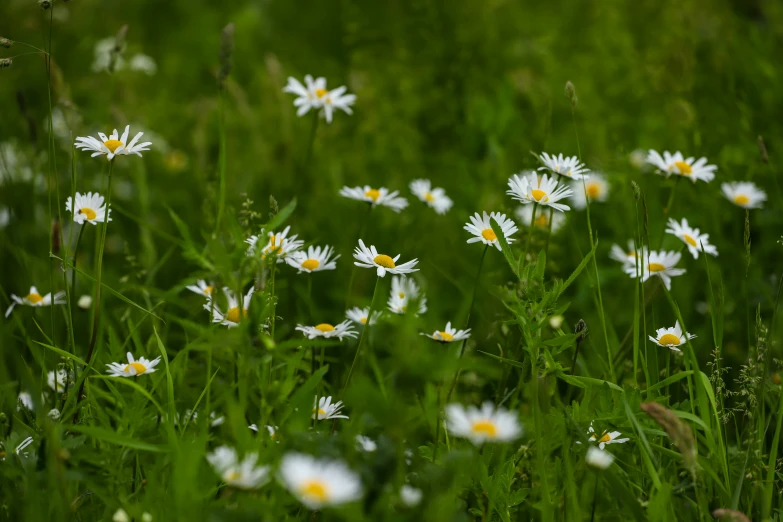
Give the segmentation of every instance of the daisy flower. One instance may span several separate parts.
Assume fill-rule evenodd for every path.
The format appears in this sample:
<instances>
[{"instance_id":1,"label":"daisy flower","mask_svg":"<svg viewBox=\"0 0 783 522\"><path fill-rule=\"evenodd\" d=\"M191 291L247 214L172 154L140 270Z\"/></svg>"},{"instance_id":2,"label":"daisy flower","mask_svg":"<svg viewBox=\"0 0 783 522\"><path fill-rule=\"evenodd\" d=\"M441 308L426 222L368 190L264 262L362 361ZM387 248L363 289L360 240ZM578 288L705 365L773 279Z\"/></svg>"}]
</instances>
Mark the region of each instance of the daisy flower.
<instances>
[{"instance_id":1,"label":"daisy flower","mask_svg":"<svg viewBox=\"0 0 783 522\"><path fill-rule=\"evenodd\" d=\"M31 394L27 392L21 392L18 394L17 405L17 411L21 410L23 406L27 410L34 410L34 403ZM42 403L43 401L43 397L42 395Z\"/></svg>"},{"instance_id":2,"label":"daisy flower","mask_svg":"<svg viewBox=\"0 0 783 522\"><path fill-rule=\"evenodd\" d=\"M408 507L414 507L418 505L421 501L423 497L423 493L421 490L406 484L400 489L400 498L403 504Z\"/></svg>"},{"instance_id":3,"label":"daisy flower","mask_svg":"<svg viewBox=\"0 0 783 522\"><path fill-rule=\"evenodd\" d=\"M314 405L312 413L312 418L317 420L332 419L348 419L349 417L341 414L341 412L343 405L342 401L338 401L332 404L332 397L320 397L320 399L316 396L314 400Z\"/></svg>"},{"instance_id":4,"label":"daisy flower","mask_svg":"<svg viewBox=\"0 0 783 522\"><path fill-rule=\"evenodd\" d=\"M587 204L587 200L591 203L598 202L605 202L608 198L610 185L603 174L592 174L590 178L584 181L584 187L581 181L572 183L573 194L571 197L571 201L575 209L584 209Z\"/></svg>"},{"instance_id":5,"label":"daisy flower","mask_svg":"<svg viewBox=\"0 0 783 522\"><path fill-rule=\"evenodd\" d=\"M9 316L16 305L20 305L38 307L57 305L62 305L66 303L64 299L65 295L64 291L56 292L53 297L51 293L49 293L43 296L40 294L35 286L31 286L28 294L23 297L16 296L15 294L10 294L12 301L11 305L7 309L5 315L6 319Z\"/></svg>"},{"instance_id":6,"label":"daisy flower","mask_svg":"<svg viewBox=\"0 0 783 522\"><path fill-rule=\"evenodd\" d=\"M558 180L554 178L550 178L545 174L540 177L534 172L522 178L516 174L511 177L508 182L509 189L506 193L514 198L524 204L534 203L539 205L548 206L560 211L567 211L571 207L557 202L572 195L573 191L568 186L564 185L558 187Z\"/></svg>"},{"instance_id":7,"label":"daisy flower","mask_svg":"<svg viewBox=\"0 0 783 522\"><path fill-rule=\"evenodd\" d=\"M476 212L470 219L470 223L466 223L463 228L474 236L468 239L467 243L481 242L486 245L494 245L500 252L502 249L495 233L491 226L491 219L495 219L499 226L507 243L511 243L515 241L510 236L517 232L518 228L512 220L507 218L505 214L494 212L490 214L483 210L483 217Z\"/></svg>"},{"instance_id":8,"label":"daisy flower","mask_svg":"<svg viewBox=\"0 0 783 522\"><path fill-rule=\"evenodd\" d=\"M354 307L346 312L346 316L351 320L358 324L367 324L370 311L370 307L362 308ZM368 322L375 325L380 318L382 314L380 311L377 311L372 313L372 319Z\"/></svg>"},{"instance_id":9,"label":"daisy flower","mask_svg":"<svg viewBox=\"0 0 783 522\"><path fill-rule=\"evenodd\" d=\"M294 102L294 106L298 108L297 112L297 116L301 117L308 113L312 109L320 109L323 105L323 99L327 94L326 83L326 79L322 77L315 79L310 75L305 75L305 86L298 80L289 76L287 85L283 88L283 92L294 94L297 96Z\"/></svg>"},{"instance_id":10,"label":"daisy flower","mask_svg":"<svg viewBox=\"0 0 783 522\"><path fill-rule=\"evenodd\" d=\"M286 257L292 253L299 250L305 242L297 239L297 235L288 236L291 227L287 226L281 233L267 232L267 243L261 248L263 236L258 236L254 235L244 241L249 245L247 255L252 256L259 255L262 260L266 260L270 256L275 256L277 264L284 262Z\"/></svg>"},{"instance_id":11,"label":"daisy flower","mask_svg":"<svg viewBox=\"0 0 783 522\"><path fill-rule=\"evenodd\" d=\"M674 174L683 176L691 179L694 183L698 180L702 180L706 182L712 181L715 176L714 171L717 170L717 166L707 164L707 160L704 156L695 162L693 157L685 158L679 151L672 154L665 150L663 156L655 150L649 150L647 158L647 162L655 166L662 174L669 175Z\"/></svg>"},{"instance_id":12,"label":"daisy flower","mask_svg":"<svg viewBox=\"0 0 783 522\"><path fill-rule=\"evenodd\" d=\"M319 247L309 246L307 251L301 250L294 251L285 257L285 262L294 268L298 269L299 273L304 272L310 273L319 271L336 269L336 261L340 256L334 256L334 250L331 246Z\"/></svg>"},{"instance_id":13,"label":"daisy flower","mask_svg":"<svg viewBox=\"0 0 783 522\"><path fill-rule=\"evenodd\" d=\"M608 469L612 464L614 460L614 456L607 451L597 448L594 446L589 446L585 459L586 463L591 467L603 470Z\"/></svg>"},{"instance_id":14,"label":"daisy flower","mask_svg":"<svg viewBox=\"0 0 783 522\"><path fill-rule=\"evenodd\" d=\"M610 258L623 264L624 265L628 265L634 268L634 276L635 274L635 267L638 254L642 254L642 260L647 259L647 249L645 247L640 250L635 250L634 239L629 239L627 243L627 249L624 249L617 244L613 244L610 251Z\"/></svg>"},{"instance_id":15,"label":"daisy flower","mask_svg":"<svg viewBox=\"0 0 783 522\"><path fill-rule=\"evenodd\" d=\"M334 110L337 109L341 110L347 114L351 115L352 111L351 106L356 102L356 95L352 94L346 94L347 88L348 87L342 86L330 91L325 94L322 99L322 113L327 123L331 124Z\"/></svg>"},{"instance_id":16,"label":"daisy flower","mask_svg":"<svg viewBox=\"0 0 783 522\"><path fill-rule=\"evenodd\" d=\"M273 439L275 438L278 427L276 426L266 425L265 427L269 433L269 437ZM255 424L249 424L248 428L257 433L259 430L257 425Z\"/></svg>"},{"instance_id":17,"label":"daisy flower","mask_svg":"<svg viewBox=\"0 0 783 522\"><path fill-rule=\"evenodd\" d=\"M377 444L373 440L368 437L361 435L357 435L355 438L358 448L365 452L369 453L377 451Z\"/></svg>"},{"instance_id":18,"label":"daisy flower","mask_svg":"<svg viewBox=\"0 0 783 522\"><path fill-rule=\"evenodd\" d=\"M391 287L391 294L388 302L388 306L391 311L397 314L405 314L411 301L418 301L418 315L427 312L426 297L422 295L419 288L414 279L403 276L393 276Z\"/></svg>"},{"instance_id":19,"label":"daisy flower","mask_svg":"<svg viewBox=\"0 0 783 522\"><path fill-rule=\"evenodd\" d=\"M73 382L73 373L63 368L59 368L58 370L48 372L47 377L48 386L53 390L59 393L66 391L67 387Z\"/></svg>"},{"instance_id":20,"label":"daisy flower","mask_svg":"<svg viewBox=\"0 0 783 522\"><path fill-rule=\"evenodd\" d=\"M213 296L214 287L210 284L209 284L204 280L198 280L195 285L186 286L186 289L198 294L205 296L209 299Z\"/></svg>"},{"instance_id":21,"label":"daisy flower","mask_svg":"<svg viewBox=\"0 0 783 522\"><path fill-rule=\"evenodd\" d=\"M346 337L356 337L358 333L354 330L350 321L347 320L335 325L324 323L313 326L297 325L295 330L300 331L309 339L314 339L318 337L329 338L333 338L335 337L341 340Z\"/></svg>"},{"instance_id":22,"label":"daisy flower","mask_svg":"<svg viewBox=\"0 0 783 522\"><path fill-rule=\"evenodd\" d=\"M578 180L588 177L587 173L590 172L583 163L579 161L578 157L574 156L570 157L565 157L561 154L557 155L550 155L542 151L540 159L544 166L538 168L539 171L544 170L548 170L554 173L570 178Z\"/></svg>"},{"instance_id":23,"label":"daisy flower","mask_svg":"<svg viewBox=\"0 0 783 522\"><path fill-rule=\"evenodd\" d=\"M515 211L515 215L522 226L529 227L533 216L533 211L535 207L536 216L533 222L534 227L546 231L550 229L550 216L552 220L551 229L552 234L559 231L565 223L566 218L563 212L554 213L550 213L550 209L541 206L531 205L520 205Z\"/></svg>"},{"instance_id":24,"label":"daisy flower","mask_svg":"<svg viewBox=\"0 0 783 522\"><path fill-rule=\"evenodd\" d=\"M480 409L473 406L465 407L456 403L447 405L445 409L447 429L456 436L468 438L475 445L480 445L485 442L507 442L518 438L521 434L522 430L516 414L507 411L501 408L496 408L491 402L485 402Z\"/></svg>"},{"instance_id":25,"label":"daisy flower","mask_svg":"<svg viewBox=\"0 0 783 522\"><path fill-rule=\"evenodd\" d=\"M444 214L453 206L453 201L446 196L444 189L439 187L432 189L430 180L424 179L418 179L413 181L409 185L410 189L415 196L421 201L425 203L432 208L439 214Z\"/></svg>"},{"instance_id":26,"label":"daisy flower","mask_svg":"<svg viewBox=\"0 0 783 522\"><path fill-rule=\"evenodd\" d=\"M686 269L674 268L681 258L681 253L672 251L650 251L648 256L643 259L642 268L642 282L646 281L652 276L657 276L662 279L667 289L671 289L671 278L684 274ZM624 265L624 271L632 277L637 277L637 269L635 265Z\"/></svg>"},{"instance_id":27,"label":"daisy flower","mask_svg":"<svg viewBox=\"0 0 783 522\"><path fill-rule=\"evenodd\" d=\"M674 351L680 352L679 347L686 343L687 341L696 337L694 334L684 333L678 321L676 321L675 326L667 328L657 328L655 337L651 336L647 336L650 340L659 346L668 348Z\"/></svg>"},{"instance_id":28,"label":"daisy flower","mask_svg":"<svg viewBox=\"0 0 783 522\"><path fill-rule=\"evenodd\" d=\"M390 192L389 189L383 187L376 189L367 185L363 187L349 187L345 186L339 191L339 195L352 199L369 203L372 207L379 206L386 206L399 213L400 211L408 206L408 201L404 198L398 196L399 191L394 191Z\"/></svg>"},{"instance_id":29,"label":"daisy flower","mask_svg":"<svg viewBox=\"0 0 783 522\"><path fill-rule=\"evenodd\" d=\"M226 287L223 288L223 293L226 295L228 303L227 311L224 313L213 301L210 295L203 307L205 310L210 311L213 315L213 323L219 323L229 327L229 328L238 326L241 320L247 316L250 302L255 288L251 286L247 293L242 300L241 309L240 303L233 291Z\"/></svg>"},{"instance_id":30,"label":"daisy flower","mask_svg":"<svg viewBox=\"0 0 783 522\"><path fill-rule=\"evenodd\" d=\"M747 209L762 208L763 204L767 198L766 193L751 182L731 182L721 184L722 191L728 200L741 207Z\"/></svg>"},{"instance_id":31,"label":"daisy flower","mask_svg":"<svg viewBox=\"0 0 783 522\"><path fill-rule=\"evenodd\" d=\"M342 461L319 459L311 456L297 453L287 453L282 459L278 476L280 481L287 490L309 509L316 510L329 506L339 505L357 500L361 497L362 489L359 475L350 470Z\"/></svg>"},{"instance_id":32,"label":"daisy flower","mask_svg":"<svg viewBox=\"0 0 783 522\"><path fill-rule=\"evenodd\" d=\"M667 227L665 232L673 235L677 237L685 243L688 249L696 260L699 256L699 252L703 252L715 256L719 255L714 245L709 244L709 234L701 234L698 228L691 228L688 223L687 219L683 218L680 224L675 219L669 218Z\"/></svg>"},{"instance_id":33,"label":"daisy flower","mask_svg":"<svg viewBox=\"0 0 783 522\"><path fill-rule=\"evenodd\" d=\"M245 455L244 459L240 460L235 449L224 446L220 446L206 457L216 472L227 485L242 489L256 489L267 483L269 479L270 466L257 466L258 453L249 453Z\"/></svg>"},{"instance_id":34,"label":"daisy flower","mask_svg":"<svg viewBox=\"0 0 783 522\"><path fill-rule=\"evenodd\" d=\"M605 446L609 444L624 443L630 440L629 438L619 438L622 432L616 431L608 432L604 431L599 438L594 430L592 421L588 429L588 442L598 443L599 449L603 450Z\"/></svg>"},{"instance_id":35,"label":"daisy flower","mask_svg":"<svg viewBox=\"0 0 783 522\"><path fill-rule=\"evenodd\" d=\"M102 133L98 133L100 140L91 136L87 137L77 137L75 147L81 150L94 152L91 157L95 157L101 155L106 155L108 160L112 160L115 156L135 154L141 157L141 152L149 150L149 146L152 142L137 143L143 132L137 133L133 139L129 142L127 140L130 130L129 124L120 138L116 129L109 137Z\"/></svg>"},{"instance_id":36,"label":"daisy flower","mask_svg":"<svg viewBox=\"0 0 783 522\"><path fill-rule=\"evenodd\" d=\"M104 197L96 193L81 194L78 192L75 193L75 210L73 209L72 198L69 196L66 201L66 210L74 212L74 221L80 225L86 222L95 225L100 222L102 223L107 221L107 209L104 203ZM110 216L108 221L111 221Z\"/></svg>"},{"instance_id":37,"label":"daisy flower","mask_svg":"<svg viewBox=\"0 0 783 522\"><path fill-rule=\"evenodd\" d=\"M387 302L388 309L395 314L402 315L406 313L412 298L408 297L401 298L398 294L392 294ZM417 299L418 303L418 310L416 315L420 315L426 313L427 309L427 304L426 297L423 296Z\"/></svg>"},{"instance_id":38,"label":"daisy flower","mask_svg":"<svg viewBox=\"0 0 783 522\"><path fill-rule=\"evenodd\" d=\"M424 333L419 334L425 336L439 342L444 343L454 342L464 340L470 337L470 329L462 330L457 330L452 327L449 321L443 331L436 330L432 335Z\"/></svg>"},{"instance_id":39,"label":"daisy flower","mask_svg":"<svg viewBox=\"0 0 783 522\"><path fill-rule=\"evenodd\" d=\"M161 360L160 355L152 361L142 357L136 360L130 352L127 352L127 364L121 363L115 363L105 364L108 368L107 373L113 377L133 377L147 373L155 373L155 367Z\"/></svg>"},{"instance_id":40,"label":"daisy flower","mask_svg":"<svg viewBox=\"0 0 783 522\"><path fill-rule=\"evenodd\" d=\"M395 275L411 273L419 270L414 268L418 263L417 258L399 265L396 264L400 256L400 254L393 258L384 254L378 254L374 245L367 248L361 239L359 239L359 246L355 248L354 255L356 266L367 268L377 268L377 277L384 277L387 272Z\"/></svg>"}]
</instances>

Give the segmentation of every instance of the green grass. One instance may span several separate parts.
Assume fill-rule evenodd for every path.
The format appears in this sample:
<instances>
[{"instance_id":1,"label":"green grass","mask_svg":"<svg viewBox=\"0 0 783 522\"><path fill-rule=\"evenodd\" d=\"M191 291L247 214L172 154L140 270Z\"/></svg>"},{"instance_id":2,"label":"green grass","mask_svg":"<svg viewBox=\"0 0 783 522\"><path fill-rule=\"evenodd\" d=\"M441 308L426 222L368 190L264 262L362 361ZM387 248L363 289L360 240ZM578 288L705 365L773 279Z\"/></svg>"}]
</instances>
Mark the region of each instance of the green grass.
<instances>
[{"instance_id":1,"label":"green grass","mask_svg":"<svg viewBox=\"0 0 783 522\"><path fill-rule=\"evenodd\" d=\"M41 294L65 291L65 306L16 307L0 328L0 521L109 520L120 507L138 522L146 512L156 520L284 520L712 520L715 509L737 510L752 520L781 520L783 505L780 440L783 415L779 317L781 230L780 154L783 81L778 55L783 41L783 7L774 2L630 1L542 3L419 0L404 2L131 2L119 6L93 0L57 1L46 11L30 0L0 2L0 36L16 41L0 55L14 61L0 73L0 309L35 285ZM531 227L514 214L518 204L505 194L510 175L538 167L541 151L577 156L611 184L608 200L567 212L563 227ZM353 306L385 310L392 279L353 265L352 251L360 238L385 253L419 261L414 277L428 300L426 314L387 315L351 340L307 340L295 326L339 323ZM274 479L283 455L294 451L343 461L359 475L364 488L361 500L312 512ZM246 237L288 227L308 244L334 246L338 269L308 275L246 255ZM449 430L442 412L447 402L478 406L487 400L516 414L525 431L514 442L477 447ZM609 257L610 246L628 242L681 252L684 273L666 290L656 277L640 285ZM343 84L358 97L351 116L337 110L331 125L311 113L298 119L285 79L324 75L331 89ZM204 457L222 444L253 453L273 470L270 482L255 492L226 487ZM688 183L632 164L633 151L678 150L719 166L714 182ZM184 288L199 278L242 295L255 288L247 316L236 329L212 323L203 298ZM143 157L121 156L111 163L74 149L74 139L127 126L153 144ZM501 249L466 243L468 216L484 210L507 213L520 229ZM107 226L75 225L64 201L76 192L111 193L112 222ZM411 204L399 214L338 196L343 185L397 189ZM720 256L693 258L680 240L663 232L670 216L708 233ZM606 446L616 460L608 470L591 469L585 461L590 423L599 431L619 431L629 442ZM768 193L765 208L746 212L722 196L721 182L751 180ZM407 187L414 178L429 178L455 201L442 217L415 198ZM160 361L155 372L133 378L108 377L105 364L124 361L126 352ZM647 337L677 321L696 336L675 353L652 344ZM314 396L343 400L349 419L312 421L310 413ZM123 43L106 61L114 71L93 70L96 44L121 32ZM443 329L446 322L472 333L466 343L438 344L420 335ZM64 392L53 392L46 375L61 367L76 373ZM639 407L652 400L674 412L659 424ZM407 508L399 498L404 483L423 491L421 504ZM158 69L150 75L129 66L138 53L153 57ZM378 443L375 453L362 452L354 440L361 433ZM30 393L34 408L18 407L19 392ZM76 304L84 294L94 298L87 310ZM267 438L266 425L278 426L275 439ZM211 427L210 411L225 419Z\"/></svg>"}]
</instances>

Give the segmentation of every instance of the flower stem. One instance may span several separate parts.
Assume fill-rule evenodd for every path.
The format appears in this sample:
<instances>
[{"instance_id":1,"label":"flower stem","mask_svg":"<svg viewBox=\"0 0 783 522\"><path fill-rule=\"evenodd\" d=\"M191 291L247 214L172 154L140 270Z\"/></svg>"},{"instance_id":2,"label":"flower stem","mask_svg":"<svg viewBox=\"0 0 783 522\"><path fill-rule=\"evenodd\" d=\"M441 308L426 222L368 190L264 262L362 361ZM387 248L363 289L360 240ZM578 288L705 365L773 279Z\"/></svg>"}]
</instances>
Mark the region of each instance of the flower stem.
<instances>
[{"instance_id":1,"label":"flower stem","mask_svg":"<svg viewBox=\"0 0 783 522\"><path fill-rule=\"evenodd\" d=\"M545 246L545 254L548 258L548 251L550 240L552 232L554 209L553 207L550 207L549 214L549 218L548 229Z\"/></svg>"},{"instance_id":2,"label":"flower stem","mask_svg":"<svg viewBox=\"0 0 783 522\"><path fill-rule=\"evenodd\" d=\"M76 272L78 250L85 227L86 228L84 224L82 224L75 244L73 255L73 267L72 272L71 291L73 296L75 294L76 284L76 280L77 270Z\"/></svg>"},{"instance_id":3,"label":"flower stem","mask_svg":"<svg viewBox=\"0 0 783 522\"><path fill-rule=\"evenodd\" d=\"M314 144L318 126L319 120L318 112L314 110L313 115L313 120L311 128L311 132L309 138L308 147L306 151L305 158L302 167L302 172L306 173L309 167L310 160L311 160L314 147Z\"/></svg>"},{"instance_id":4,"label":"flower stem","mask_svg":"<svg viewBox=\"0 0 783 522\"><path fill-rule=\"evenodd\" d=\"M270 330L272 339L274 340L275 334L276 307L275 286L276 262L276 258L272 258L271 267L270 283L269 287L270 295L272 302L272 306L271 325Z\"/></svg>"},{"instance_id":5,"label":"flower stem","mask_svg":"<svg viewBox=\"0 0 783 522\"><path fill-rule=\"evenodd\" d=\"M351 297L352 293L352 289L355 277L357 267L353 265L349 282L348 289L346 295L345 307L347 310ZM362 239L367 229L370 218L371 212L372 214L373 205L369 204L368 207L368 213L363 221L359 232L358 239ZM368 319L369 322L369 316Z\"/></svg>"},{"instance_id":6,"label":"flower stem","mask_svg":"<svg viewBox=\"0 0 783 522\"><path fill-rule=\"evenodd\" d=\"M369 309L367 322L364 326L360 335L357 348L351 365L340 395L341 399L343 397L348 385L363 345L363 341L366 336L370 326L377 294L381 278L376 276L376 282Z\"/></svg>"},{"instance_id":7,"label":"flower stem","mask_svg":"<svg viewBox=\"0 0 783 522\"><path fill-rule=\"evenodd\" d=\"M535 219L538 206L538 203L534 203L528 230L528 232L524 254L522 263L526 264L533 233L533 229L535 225Z\"/></svg>"},{"instance_id":8,"label":"flower stem","mask_svg":"<svg viewBox=\"0 0 783 522\"><path fill-rule=\"evenodd\" d=\"M218 161L219 189L219 196L215 232L219 230L225 205L226 191L226 142L224 100L224 95L221 89L219 99L219 157Z\"/></svg>"}]
</instances>

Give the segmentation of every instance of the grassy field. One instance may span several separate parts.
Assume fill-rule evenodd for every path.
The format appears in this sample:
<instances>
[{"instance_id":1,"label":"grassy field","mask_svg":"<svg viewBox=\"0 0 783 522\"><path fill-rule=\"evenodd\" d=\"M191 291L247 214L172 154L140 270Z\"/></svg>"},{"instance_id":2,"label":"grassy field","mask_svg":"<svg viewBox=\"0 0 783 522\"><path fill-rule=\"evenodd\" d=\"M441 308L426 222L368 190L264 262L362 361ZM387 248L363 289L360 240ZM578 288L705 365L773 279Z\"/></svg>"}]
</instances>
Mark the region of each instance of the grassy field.
<instances>
[{"instance_id":1,"label":"grassy field","mask_svg":"<svg viewBox=\"0 0 783 522\"><path fill-rule=\"evenodd\" d=\"M625 0L528 3L494 0L373 2L193 1L3 0L0 4L0 310L0 521L238 521L323 520L498 521L527 520L783 520L783 406L778 301L783 283L781 189L783 4L770 1ZM308 250L329 245L332 257Z\"/></svg>"}]
</instances>

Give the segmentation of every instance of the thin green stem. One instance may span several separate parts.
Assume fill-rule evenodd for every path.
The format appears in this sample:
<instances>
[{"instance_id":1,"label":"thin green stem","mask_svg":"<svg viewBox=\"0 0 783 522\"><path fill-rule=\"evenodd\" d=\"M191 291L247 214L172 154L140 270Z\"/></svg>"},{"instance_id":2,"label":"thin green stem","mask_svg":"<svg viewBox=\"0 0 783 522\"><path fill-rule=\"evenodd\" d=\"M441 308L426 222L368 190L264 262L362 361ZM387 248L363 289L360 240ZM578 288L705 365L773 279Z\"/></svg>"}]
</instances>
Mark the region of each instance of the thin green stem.
<instances>
[{"instance_id":1,"label":"thin green stem","mask_svg":"<svg viewBox=\"0 0 783 522\"><path fill-rule=\"evenodd\" d=\"M79 246L86 226L84 224L80 225L80 229L75 245L73 253L73 267L72 271L71 292L75 294L76 284L76 280L77 272L76 268L77 264L77 258Z\"/></svg>"},{"instance_id":2,"label":"thin green stem","mask_svg":"<svg viewBox=\"0 0 783 522\"><path fill-rule=\"evenodd\" d=\"M533 209L529 225L525 248L524 255L522 263L525 264L527 263L527 259L532 239L533 231L535 224L535 219L538 206L538 203L533 203Z\"/></svg>"},{"instance_id":3,"label":"thin green stem","mask_svg":"<svg viewBox=\"0 0 783 522\"><path fill-rule=\"evenodd\" d=\"M313 114L311 130L309 138L308 145L302 167L302 172L305 173L308 171L309 166L312 156L314 148L315 139L319 122L319 118L318 111L314 111Z\"/></svg>"},{"instance_id":4,"label":"thin green stem","mask_svg":"<svg viewBox=\"0 0 783 522\"><path fill-rule=\"evenodd\" d=\"M357 268L355 265L353 265L351 271L348 288L346 295L345 307L347 310L352 294L352 290ZM358 236L357 240L362 239L367 229L370 219L371 214L373 209L373 205L368 204L368 212L365 218L362 222Z\"/></svg>"},{"instance_id":5,"label":"thin green stem","mask_svg":"<svg viewBox=\"0 0 783 522\"><path fill-rule=\"evenodd\" d=\"M368 319L361 332L356 351L351 365L340 395L341 399L343 397L351 378L355 366L362 348L364 340L370 327L375 303L381 279L380 277L376 277L376 282L367 317Z\"/></svg>"},{"instance_id":6,"label":"thin green stem","mask_svg":"<svg viewBox=\"0 0 783 522\"><path fill-rule=\"evenodd\" d=\"M554 212L554 208L550 207L549 213L548 228L545 246L545 255L548 259L548 250L552 233L553 220Z\"/></svg>"},{"instance_id":7,"label":"thin green stem","mask_svg":"<svg viewBox=\"0 0 783 522\"><path fill-rule=\"evenodd\" d=\"M276 310L276 299L275 292L276 290L275 285L276 263L276 258L272 258L271 265L270 272L271 270L270 281L270 297L272 301L272 306L271 325L270 330L272 339L274 340L275 334Z\"/></svg>"},{"instance_id":8,"label":"thin green stem","mask_svg":"<svg viewBox=\"0 0 783 522\"><path fill-rule=\"evenodd\" d=\"M225 206L226 190L226 140L224 98L222 89L219 95L219 158L218 162L219 188L219 193L217 215L215 232L219 230Z\"/></svg>"}]
</instances>

